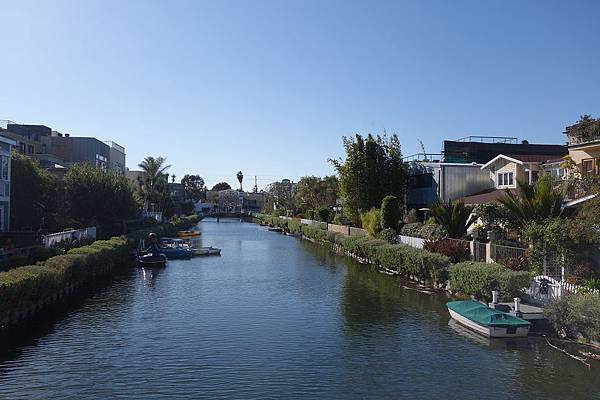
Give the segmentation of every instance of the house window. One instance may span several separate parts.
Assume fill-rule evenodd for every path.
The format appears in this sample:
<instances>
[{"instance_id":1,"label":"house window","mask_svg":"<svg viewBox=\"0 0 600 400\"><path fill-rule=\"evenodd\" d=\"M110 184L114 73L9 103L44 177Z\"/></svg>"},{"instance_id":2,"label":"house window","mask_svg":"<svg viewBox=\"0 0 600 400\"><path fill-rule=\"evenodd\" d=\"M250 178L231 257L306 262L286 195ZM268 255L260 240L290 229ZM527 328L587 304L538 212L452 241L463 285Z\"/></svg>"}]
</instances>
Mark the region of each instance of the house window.
<instances>
[{"instance_id":1,"label":"house window","mask_svg":"<svg viewBox=\"0 0 600 400\"><path fill-rule=\"evenodd\" d=\"M25 143L19 143L19 149L20 153L25 154L26 152L26 147Z\"/></svg>"},{"instance_id":2,"label":"house window","mask_svg":"<svg viewBox=\"0 0 600 400\"><path fill-rule=\"evenodd\" d=\"M503 173L498 173L498 179L497 186L509 186L513 185L514 181L514 176L513 172L505 172Z\"/></svg>"},{"instance_id":3,"label":"house window","mask_svg":"<svg viewBox=\"0 0 600 400\"><path fill-rule=\"evenodd\" d=\"M1 159L1 175L3 180L9 180L9 158L4 156L2 156Z\"/></svg>"},{"instance_id":4,"label":"house window","mask_svg":"<svg viewBox=\"0 0 600 400\"><path fill-rule=\"evenodd\" d=\"M582 174L585 176L597 175L599 174L599 170L600 164L598 163L600 159L584 159L586 160L582 160Z\"/></svg>"},{"instance_id":5,"label":"house window","mask_svg":"<svg viewBox=\"0 0 600 400\"><path fill-rule=\"evenodd\" d=\"M28 154L34 154L34 146L32 145L28 145Z\"/></svg>"},{"instance_id":6,"label":"house window","mask_svg":"<svg viewBox=\"0 0 600 400\"><path fill-rule=\"evenodd\" d=\"M95 159L95 163L96 167L106 170L107 168L107 157L99 154L96 154Z\"/></svg>"}]
</instances>

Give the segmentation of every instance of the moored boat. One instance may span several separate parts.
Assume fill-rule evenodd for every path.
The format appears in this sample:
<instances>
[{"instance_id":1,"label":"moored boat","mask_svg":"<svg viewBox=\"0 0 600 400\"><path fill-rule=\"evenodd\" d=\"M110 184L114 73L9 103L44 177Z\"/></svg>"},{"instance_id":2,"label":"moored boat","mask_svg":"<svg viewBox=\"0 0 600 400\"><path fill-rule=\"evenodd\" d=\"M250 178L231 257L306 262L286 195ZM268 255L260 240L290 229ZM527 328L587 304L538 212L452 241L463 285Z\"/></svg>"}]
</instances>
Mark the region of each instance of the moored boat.
<instances>
[{"instance_id":1,"label":"moored boat","mask_svg":"<svg viewBox=\"0 0 600 400\"><path fill-rule=\"evenodd\" d=\"M151 255L153 254L144 254L142 255L138 255L138 266L145 268L162 268L166 267L167 257L163 254L156 256Z\"/></svg>"},{"instance_id":2,"label":"moored boat","mask_svg":"<svg viewBox=\"0 0 600 400\"><path fill-rule=\"evenodd\" d=\"M192 250L188 242L182 239L163 238L160 242L160 252L165 255L169 259L188 259L192 257Z\"/></svg>"},{"instance_id":3,"label":"moored boat","mask_svg":"<svg viewBox=\"0 0 600 400\"><path fill-rule=\"evenodd\" d=\"M201 232L197 231L192 231L189 230L185 231L178 231L177 234L178 237L185 238L200 236L201 234Z\"/></svg>"},{"instance_id":4,"label":"moored boat","mask_svg":"<svg viewBox=\"0 0 600 400\"><path fill-rule=\"evenodd\" d=\"M523 337L527 336L531 324L527 321L504 312L490 308L484 304L474 300L469 300L465 301L453 301L446 304L451 317L460 324L478 333L491 338L508 338Z\"/></svg>"},{"instance_id":5,"label":"moored boat","mask_svg":"<svg viewBox=\"0 0 600 400\"><path fill-rule=\"evenodd\" d=\"M213 247L201 247L192 249L193 256L201 256L216 255L220 255L221 251L221 249Z\"/></svg>"}]
</instances>

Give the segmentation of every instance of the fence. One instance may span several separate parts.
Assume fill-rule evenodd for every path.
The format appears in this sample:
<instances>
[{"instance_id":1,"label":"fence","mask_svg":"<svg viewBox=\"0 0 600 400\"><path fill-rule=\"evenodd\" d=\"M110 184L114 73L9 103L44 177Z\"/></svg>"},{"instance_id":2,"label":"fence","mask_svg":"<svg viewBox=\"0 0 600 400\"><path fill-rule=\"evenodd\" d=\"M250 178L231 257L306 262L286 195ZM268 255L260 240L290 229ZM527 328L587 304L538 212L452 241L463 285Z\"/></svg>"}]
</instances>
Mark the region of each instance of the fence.
<instances>
[{"instance_id":1,"label":"fence","mask_svg":"<svg viewBox=\"0 0 600 400\"><path fill-rule=\"evenodd\" d=\"M526 292L530 301L541 305L545 305L551 301L559 298L565 294L574 294L579 293L584 290L589 293L600 294L600 290L590 290L582 286L559 280L547 275L541 275L533 278L531 282L530 286Z\"/></svg>"},{"instance_id":2,"label":"fence","mask_svg":"<svg viewBox=\"0 0 600 400\"><path fill-rule=\"evenodd\" d=\"M414 237L401 235L398 235L398 242L413 247L421 249L425 246L424 245L425 240L421 238Z\"/></svg>"},{"instance_id":3,"label":"fence","mask_svg":"<svg viewBox=\"0 0 600 400\"><path fill-rule=\"evenodd\" d=\"M87 238L95 240L96 238L96 227L89 227L84 229L61 232L50 234L43 237L43 243L45 247L50 247L55 244L61 242L65 240L75 241L75 240L79 241L84 238Z\"/></svg>"}]
</instances>

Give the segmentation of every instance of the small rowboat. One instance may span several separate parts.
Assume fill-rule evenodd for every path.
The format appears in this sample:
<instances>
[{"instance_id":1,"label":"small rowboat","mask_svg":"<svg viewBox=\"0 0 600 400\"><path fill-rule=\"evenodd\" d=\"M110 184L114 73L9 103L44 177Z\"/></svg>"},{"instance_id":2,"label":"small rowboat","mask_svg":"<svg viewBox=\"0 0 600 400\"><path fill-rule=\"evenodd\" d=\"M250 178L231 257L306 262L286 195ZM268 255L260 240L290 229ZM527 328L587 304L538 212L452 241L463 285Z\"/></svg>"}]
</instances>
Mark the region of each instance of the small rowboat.
<instances>
[{"instance_id":1,"label":"small rowboat","mask_svg":"<svg viewBox=\"0 0 600 400\"><path fill-rule=\"evenodd\" d=\"M201 232L197 231L178 231L177 234L178 237L180 237L184 238L200 236L201 234Z\"/></svg>"},{"instance_id":2,"label":"small rowboat","mask_svg":"<svg viewBox=\"0 0 600 400\"><path fill-rule=\"evenodd\" d=\"M192 249L193 256L201 256L216 255L220 255L221 251L221 249L213 247L201 247Z\"/></svg>"},{"instance_id":3,"label":"small rowboat","mask_svg":"<svg viewBox=\"0 0 600 400\"><path fill-rule=\"evenodd\" d=\"M166 267L167 258L164 254L160 254L160 255L156 257L150 254L138 255L138 263L140 267L145 268L162 268Z\"/></svg>"},{"instance_id":4,"label":"small rowboat","mask_svg":"<svg viewBox=\"0 0 600 400\"><path fill-rule=\"evenodd\" d=\"M460 324L482 335L492 338L510 338L523 337L527 336L531 324L527 321L496 309L493 309L477 301L471 300L466 301L455 301L447 303L447 307L452 318Z\"/></svg>"}]
</instances>

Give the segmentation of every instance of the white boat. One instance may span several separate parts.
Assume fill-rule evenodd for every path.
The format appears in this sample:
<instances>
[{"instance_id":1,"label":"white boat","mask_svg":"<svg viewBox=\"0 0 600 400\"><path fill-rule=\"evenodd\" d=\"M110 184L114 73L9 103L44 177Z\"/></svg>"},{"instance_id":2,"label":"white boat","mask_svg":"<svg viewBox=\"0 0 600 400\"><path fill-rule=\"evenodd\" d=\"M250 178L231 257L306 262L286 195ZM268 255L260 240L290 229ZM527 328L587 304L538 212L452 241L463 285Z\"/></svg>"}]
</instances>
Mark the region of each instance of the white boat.
<instances>
[{"instance_id":1,"label":"white boat","mask_svg":"<svg viewBox=\"0 0 600 400\"><path fill-rule=\"evenodd\" d=\"M529 332L531 323L507 313L490 308L484 304L473 300L468 301L456 301L447 303L448 310L452 318L462 325L482 335L492 338L512 338L525 337Z\"/></svg>"},{"instance_id":2,"label":"white boat","mask_svg":"<svg viewBox=\"0 0 600 400\"><path fill-rule=\"evenodd\" d=\"M193 248L192 251L193 255L196 256L218 255L220 255L221 251L221 249L213 247L200 247L196 248Z\"/></svg>"}]
</instances>

